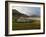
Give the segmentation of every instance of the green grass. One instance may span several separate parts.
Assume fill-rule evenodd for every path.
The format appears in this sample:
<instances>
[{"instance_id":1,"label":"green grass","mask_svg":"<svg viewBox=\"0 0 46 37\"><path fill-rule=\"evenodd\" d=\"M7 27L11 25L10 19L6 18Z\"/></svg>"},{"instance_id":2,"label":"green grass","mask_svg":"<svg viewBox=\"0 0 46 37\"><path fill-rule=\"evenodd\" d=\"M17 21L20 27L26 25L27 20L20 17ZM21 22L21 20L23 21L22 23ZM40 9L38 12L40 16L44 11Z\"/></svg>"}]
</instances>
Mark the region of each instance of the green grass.
<instances>
[{"instance_id":1,"label":"green grass","mask_svg":"<svg viewBox=\"0 0 46 37\"><path fill-rule=\"evenodd\" d=\"M16 20L18 19L13 18L12 23L12 30L22 30L33 29L40 29L40 20L32 20L32 22L24 23L16 23Z\"/></svg>"}]
</instances>

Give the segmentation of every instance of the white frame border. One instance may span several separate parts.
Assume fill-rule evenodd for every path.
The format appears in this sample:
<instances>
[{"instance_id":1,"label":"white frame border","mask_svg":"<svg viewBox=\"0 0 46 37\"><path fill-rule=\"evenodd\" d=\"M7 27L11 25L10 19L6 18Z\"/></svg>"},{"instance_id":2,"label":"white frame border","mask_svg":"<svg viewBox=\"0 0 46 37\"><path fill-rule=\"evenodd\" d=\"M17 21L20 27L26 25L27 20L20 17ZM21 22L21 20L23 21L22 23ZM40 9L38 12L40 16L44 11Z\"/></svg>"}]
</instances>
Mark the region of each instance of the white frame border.
<instances>
[{"instance_id":1,"label":"white frame border","mask_svg":"<svg viewBox=\"0 0 46 37\"><path fill-rule=\"evenodd\" d=\"M8 2L8 15L9 13L8 17L9 19L8 24L8 28L9 32L8 30L9 33L7 34L21 34L32 33L40 33L38 32L42 33L43 31L43 5L35 5L37 4L33 5L35 4L30 4L18 3L12 3ZM41 9L41 29L37 30L20 30L12 31L12 8L13 10L12 6L25 6L36 7L40 7ZM15 9L15 8L14 7L14 9Z\"/></svg>"}]
</instances>

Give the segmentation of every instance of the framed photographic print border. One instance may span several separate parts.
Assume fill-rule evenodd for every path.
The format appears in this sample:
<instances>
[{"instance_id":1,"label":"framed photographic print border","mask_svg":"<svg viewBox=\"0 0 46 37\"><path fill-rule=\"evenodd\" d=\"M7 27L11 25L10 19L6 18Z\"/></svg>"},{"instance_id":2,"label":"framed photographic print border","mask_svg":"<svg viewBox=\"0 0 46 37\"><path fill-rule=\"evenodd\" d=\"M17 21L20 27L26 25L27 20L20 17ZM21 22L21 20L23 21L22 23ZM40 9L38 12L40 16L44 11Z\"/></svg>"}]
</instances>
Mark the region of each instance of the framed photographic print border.
<instances>
[{"instance_id":1,"label":"framed photographic print border","mask_svg":"<svg viewBox=\"0 0 46 37\"><path fill-rule=\"evenodd\" d=\"M18 35L16 36L21 35L29 35L40 34L44 34L45 32L45 3L35 2L28 2L16 1L5 1L5 36L14 36ZM29 3L34 4L42 4L43 6L43 25L44 23L43 28L43 32L41 33L34 33L22 34L13 34L9 35L8 32L8 2L9 2L13 3L12 2L16 3L14 2L19 3L27 3L31 4Z\"/></svg>"}]
</instances>

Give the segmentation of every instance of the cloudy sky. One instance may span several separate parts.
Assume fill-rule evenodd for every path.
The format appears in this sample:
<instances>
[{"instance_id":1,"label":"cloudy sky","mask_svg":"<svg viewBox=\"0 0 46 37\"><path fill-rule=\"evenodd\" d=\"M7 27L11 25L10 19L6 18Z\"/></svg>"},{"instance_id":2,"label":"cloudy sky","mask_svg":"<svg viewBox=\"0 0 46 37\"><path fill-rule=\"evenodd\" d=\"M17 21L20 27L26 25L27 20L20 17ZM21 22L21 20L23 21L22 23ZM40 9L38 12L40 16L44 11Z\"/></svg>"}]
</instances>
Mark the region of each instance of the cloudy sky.
<instances>
[{"instance_id":1,"label":"cloudy sky","mask_svg":"<svg viewBox=\"0 0 46 37\"><path fill-rule=\"evenodd\" d=\"M15 9L21 13L27 15L28 16L35 15L40 16L40 7L26 7L20 6L16 6Z\"/></svg>"}]
</instances>

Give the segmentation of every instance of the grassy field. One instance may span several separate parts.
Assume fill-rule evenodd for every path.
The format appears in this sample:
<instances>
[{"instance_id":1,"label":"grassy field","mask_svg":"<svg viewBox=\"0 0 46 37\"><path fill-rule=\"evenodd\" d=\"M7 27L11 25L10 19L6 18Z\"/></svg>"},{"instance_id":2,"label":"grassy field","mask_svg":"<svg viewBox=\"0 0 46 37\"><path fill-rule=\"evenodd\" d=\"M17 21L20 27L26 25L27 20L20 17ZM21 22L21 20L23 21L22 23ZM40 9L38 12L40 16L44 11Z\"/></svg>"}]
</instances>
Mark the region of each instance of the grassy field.
<instances>
[{"instance_id":1,"label":"grassy field","mask_svg":"<svg viewBox=\"0 0 46 37\"><path fill-rule=\"evenodd\" d=\"M32 20L32 22L24 23L26 22L22 23L24 22L18 23L16 23L16 20L18 20L13 18L12 23L12 30L22 30L33 29L40 29L40 20Z\"/></svg>"}]
</instances>

